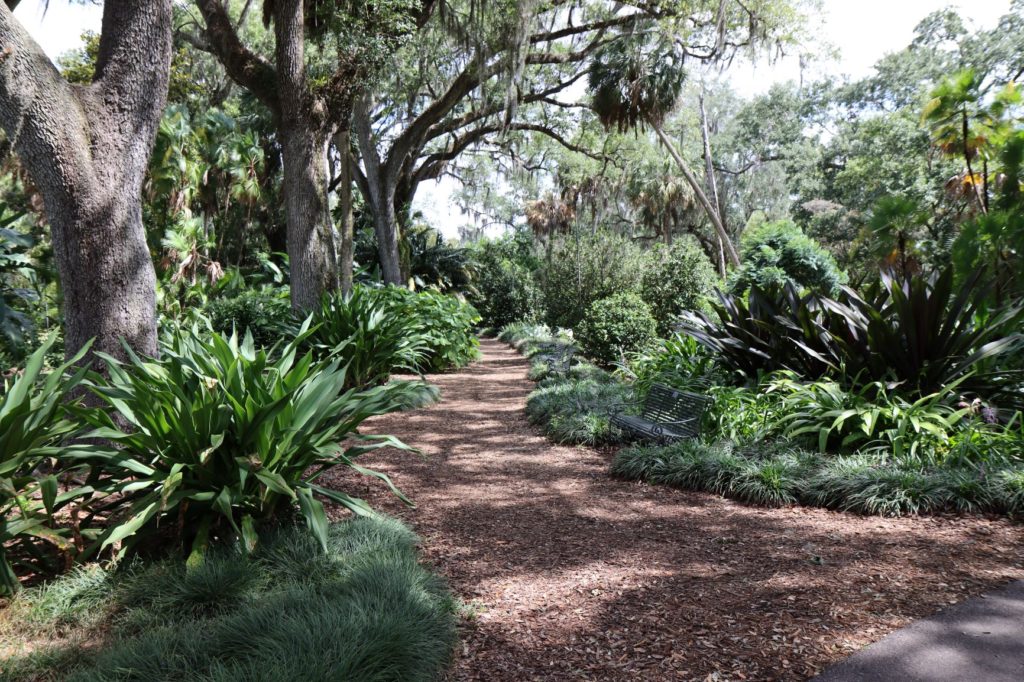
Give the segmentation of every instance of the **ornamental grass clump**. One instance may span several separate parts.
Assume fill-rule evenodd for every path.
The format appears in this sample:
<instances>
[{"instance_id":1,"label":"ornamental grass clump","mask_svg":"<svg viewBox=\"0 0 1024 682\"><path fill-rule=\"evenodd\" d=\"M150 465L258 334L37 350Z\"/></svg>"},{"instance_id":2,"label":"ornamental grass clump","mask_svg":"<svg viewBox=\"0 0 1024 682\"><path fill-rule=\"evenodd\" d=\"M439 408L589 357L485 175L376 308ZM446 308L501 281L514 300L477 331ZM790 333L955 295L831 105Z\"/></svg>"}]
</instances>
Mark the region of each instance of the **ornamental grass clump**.
<instances>
[{"instance_id":1,"label":"ornamental grass clump","mask_svg":"<svg viewBox=\"0 0 1024 682\"><path fill-rule=\"evenodd\" d=\"M597 445L618 442L622 436L621 432L610 423L610 417L619 406L633 399L629 387L615 382L604 382L593 379L578 380L570 378L538 389L528 397L526 407L527 418L533 423L541 425L548 437L560 443Z\"/></svg>"}]
</instances>

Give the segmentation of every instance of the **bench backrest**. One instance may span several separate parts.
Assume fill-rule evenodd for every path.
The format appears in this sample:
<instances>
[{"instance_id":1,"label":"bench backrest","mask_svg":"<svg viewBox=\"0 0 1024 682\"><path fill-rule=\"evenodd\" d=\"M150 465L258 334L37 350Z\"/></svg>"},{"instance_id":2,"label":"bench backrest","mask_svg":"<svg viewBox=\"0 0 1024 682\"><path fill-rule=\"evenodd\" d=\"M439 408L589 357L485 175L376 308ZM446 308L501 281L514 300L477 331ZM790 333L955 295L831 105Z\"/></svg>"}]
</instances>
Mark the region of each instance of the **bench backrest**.
<instances>
[{"instance_id":1,"label":"bench backrest","mask_svg":"<svg viewBox=\"0 0 1024 682\"><path fill-rule=\"evenodd\" d=\"M699 434L700 423L704 413L710 401L708 397L675 389L659 384L654 384L649 391L643 406L643 414L644 418L656 423L677 422L690 419L686 424L673 426L673 430L695 436Z\"/></svg>"}]
</instances>

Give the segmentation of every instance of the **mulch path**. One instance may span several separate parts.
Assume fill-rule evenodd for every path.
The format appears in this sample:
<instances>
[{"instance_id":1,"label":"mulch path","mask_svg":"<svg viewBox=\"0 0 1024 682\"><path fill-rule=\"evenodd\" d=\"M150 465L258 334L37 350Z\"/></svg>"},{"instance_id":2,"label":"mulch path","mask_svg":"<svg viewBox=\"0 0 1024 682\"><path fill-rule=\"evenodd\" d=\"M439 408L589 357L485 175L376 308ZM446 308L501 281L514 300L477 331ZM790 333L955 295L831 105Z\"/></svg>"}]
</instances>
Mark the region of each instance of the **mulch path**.
<instances>
[{"instance_id":1,"label":"mulch path","mask_svg":"<svg viewBox=\"0 0 1024 682\"><path fill-rule=\"evenodd\" d=\"M333 482L409 523L422 536L425 556L477 615L465 619L451 680L803 680L887 633L947 606L1024 576L1024 527L999 519L943 517L884 519L806 508L767 509L747 506L714 496L610 479L610 451L551 445L525 418L522 407L534 384L526 379L527 361L497 341L482 341L483 359L461 372L430 377L442 389L442 402L427 409L376 418L368 429L396 435L424 451L426 458L391 450L368 454L364 463L389 473L418 506L410 509L379 489L342 473Z\"/></svg>"}]
</instances>

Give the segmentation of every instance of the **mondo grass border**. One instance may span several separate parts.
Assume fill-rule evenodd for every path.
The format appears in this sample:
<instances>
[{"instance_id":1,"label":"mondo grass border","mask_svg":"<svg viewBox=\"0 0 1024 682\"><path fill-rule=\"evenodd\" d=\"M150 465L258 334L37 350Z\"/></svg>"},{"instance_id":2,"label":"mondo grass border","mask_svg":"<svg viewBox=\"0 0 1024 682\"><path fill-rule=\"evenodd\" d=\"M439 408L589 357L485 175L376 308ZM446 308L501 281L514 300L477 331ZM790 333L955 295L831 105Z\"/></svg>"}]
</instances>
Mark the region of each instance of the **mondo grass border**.
<instances>
[{"instance_id":1,"label":"mondo grass border","mask_svg":"<svg viewBox=\"0 0 1024 682\"><path fill-rule=\"evenodd\" d=\"M866 455L838 456L812 453L780 443L759 443L756 454L752 448L739 449L729 442L709 443L693 440L666 446L631 446L618 451L611 465L611 474L620 478L716 494L742 502L771 507L803 505L864 514L894 517L938 513L986 513L1004 515L1017 520L1024 520L1024 468L1007 468L988 471L958 467L925 467L894 464Z\"/></svg>"},{"instance_id":2,"label":"mondo grass border","mask_svg":"<svg viewBox=\"0 0 1024 682\"><path fill-rule=\"evenodd\" d=\"M457 605L443 581L418 563L417 537L397 520L381 517L349 520L331 525L327 553L303 527L272 532L252 555L226 550L211 553L200 565L189 567L179 560L132 566L112 572L95 567L76 571L43 588L27 590L8 606L0 622L0 638L10 651L13 638L21 638L28 653L6 658L0 672L1 680L142 681L176 679L219 681L343 680L357 682L438 680L450 664L456 640Z\"/></svg>"}]
</instances>

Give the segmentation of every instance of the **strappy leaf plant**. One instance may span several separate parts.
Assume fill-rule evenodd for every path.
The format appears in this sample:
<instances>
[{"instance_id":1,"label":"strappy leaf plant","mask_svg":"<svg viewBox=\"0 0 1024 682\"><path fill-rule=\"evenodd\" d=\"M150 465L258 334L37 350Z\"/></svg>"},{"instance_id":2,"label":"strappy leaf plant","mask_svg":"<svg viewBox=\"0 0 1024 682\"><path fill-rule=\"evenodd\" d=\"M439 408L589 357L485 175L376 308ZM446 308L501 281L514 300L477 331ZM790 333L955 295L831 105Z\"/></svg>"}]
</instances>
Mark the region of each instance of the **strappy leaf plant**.
<instances>
[{"instance_id":1,"label":"strappy leaf plant","mask_svg":"<svg viewBox=\"0 0 1024 682\"><path fill-rule=\"evenodd\" d=\"M10 594L18 590L18 581L10 558L12 554L42 558L41 543L69 551L72 547L70 531L59 527L54 517L62 508L90 491L84 488L61 489L55 474L39 472L48 461L64 452L63 441L82 428L73 420L68 418L65 403L84 376L84 369L68 375L69 369L87 352L87 346L72 360L48 373L43 372L44 357L56 340L52 336L28 358L22 373L4 384L0 402L0 594Z\"/></svg>"},{"instance_id":2,"label":"strappy leaf plant","mask_svg":"<svg viewBox=\"0 0 1024 682\"><path fill-rule=\"evenodd\" d=\"M357 457L370 450L386 446L411 450L392 436L363 436L356 430L365 419L401 408L420 385L406 382L360 390L351 388L347 368L339 359L317 364L311 352L299 356L297 349L308 329L278 354L255 348L250 335L240 343L236 336L181 334L163 349L160 359L145 359L130 353L127 363L103 355L110 379L94 378L91 388L108 409L87 411L84 415L95 428L89 435L113 442L118 449L75 455L103 470L103 492L120 496L122 503L96 549L120 545L123 552L156 535L169 535L191 546L193 556L199 557L214 538L241 541L249 551L257 545L259 527L296 508L316 538L326 544L328 519L321 499L331 500L359 515L373 514L366 502L320 483L321 475L338 466L383 480L395 494L408 502L387 476L359 465Z\"/></svg>"}]
</instances>

